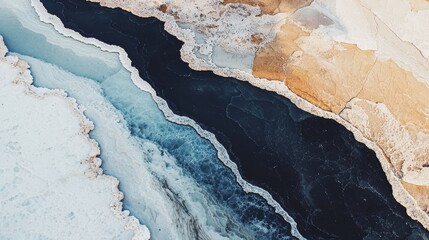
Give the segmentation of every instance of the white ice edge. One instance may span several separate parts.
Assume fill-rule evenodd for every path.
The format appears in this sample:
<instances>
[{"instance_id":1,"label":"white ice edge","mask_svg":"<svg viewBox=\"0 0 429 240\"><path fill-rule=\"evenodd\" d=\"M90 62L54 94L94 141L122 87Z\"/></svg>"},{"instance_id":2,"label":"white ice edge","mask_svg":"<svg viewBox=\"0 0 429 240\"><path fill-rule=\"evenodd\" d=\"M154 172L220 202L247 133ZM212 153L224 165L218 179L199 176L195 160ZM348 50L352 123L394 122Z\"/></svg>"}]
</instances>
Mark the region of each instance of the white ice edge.
<instances>
[{"instance_id":1,"label":"white ice edge","mask_svg":"<svg viewBox=\"0 0 429 240\"><path fill-rule=\"evenodd\" d=\"M61 89L49 89L33 86L33 78L26 62L21 59L19 59L15 65L20 71L16 80L14 80L15 84L24 86L26 89L26 94L33 95L42 99L48 97L54 96L63 100L67 105L74 116L78 119L80 127L79 132L89 147L88 157L80 163L87 165L88 169L84 174L87 179L105 179L111 182L111 189L112 193L110 205L110 209L115 217L126 221L124 230L129 230L133 232L133 240L146 240L150 239L150 234L148 229L145 225L141 225L138 219L133 216L130 216L128 211L123 211L122 207L123 205L122 200L124 196L118 187L119 183L118 179L112 176L104 174L101 168L101 161L98 157L100 150L97 142L89 137L89 133L94 127L93 122L88 119L84 114L84 111L74 98L70 97ZM3 38L0 34L0 59L4 58L5 59L9 58L7 46L3 44ZM18 61L26 64L21 66Z\"/></svg>"},{"instance_id":2,"label":"white ice edge","mask_svg":"<svg viewBox=\"0 0 429 240\"><path fill-rule=\"evenodd\" d=\"M276 213L280 214L291 226L291 234L299 239L305 239L299 232L297 228L297 224L293 218L283 209L279 203L275 201L271 195L265 190L249 183L244 180L239 172L237 165L232 161L223 145L219 143L214 134L201 128L195 121L187 117L177 115L172 112L165 100L159 97L151 86L139 76L137 69L133 67L127 53L121 47L104 43L94 38L87 38L72 30L65 28L63 24L59 18L47 12L40 0L31 0L32 6L33 6L41 21L53 25L56 31L65 36L82 42L86 44L90 44L100 48L101 50L109 52L118 53L122 64L131 74L131 78L133 82L138 88L151 94L151 96L165 116L167 120L178 124L190 126L195 129L200 136L210 141L216 149L218 153L218 158L222 161L224 165L231 169L235 176L237 181L245 192L257 194L261 196L274 208Z\"/></svg>"}]
</instances>

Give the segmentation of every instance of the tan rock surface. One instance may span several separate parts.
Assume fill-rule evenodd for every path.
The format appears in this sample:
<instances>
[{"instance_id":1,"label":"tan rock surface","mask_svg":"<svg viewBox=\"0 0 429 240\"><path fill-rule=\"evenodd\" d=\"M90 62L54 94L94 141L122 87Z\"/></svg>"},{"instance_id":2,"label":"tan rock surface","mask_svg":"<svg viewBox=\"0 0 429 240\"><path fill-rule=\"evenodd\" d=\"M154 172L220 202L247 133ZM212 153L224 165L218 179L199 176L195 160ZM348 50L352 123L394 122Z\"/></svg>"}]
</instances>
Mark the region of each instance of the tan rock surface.
<instances>
[{"instance_id":1,"label":"tan rock surface","mask_svg":"<svg viewBox=\"0 0 429 240\"><path fill-rule=\"evenodd\" d=\"M427 0L409 0L412 10L418 12L416 11L427 10L429 9L429 1Z\"/></svg>"},{"instance_id":2,"label":"tan rock surface","mask_svg":"<svg viewBox=\"0 0 429 240\"><path fill-rule=\"evenodd\" d=\"M265 47L258 51L254 61L253 70L253 74L258 77L273 80L282 80L294 92L322 109L331 111L337 113L343 109L347 101L348 101L359 93L365 80L364 75L368 73L375 61L374 56L369 52L361 51L353 45L345 44L342 45L343 49L332 49L322 52L318 49L328 48L332 48L331 43L322 42L314 49L306 49L305 41L324 41L315 37L304 31L292 22L289 21L283 26L273 42L270 43Z\"/></svg>"},{"instance_id":3,"label":"tan rock surface","mask_svg":"<svg viewBox=\"0 0 429 240\"><path fill-rule=\"evenodd\" d=\"M395 62L377 60L373 51L364 51L351 44L337 44L327 51L323 51L323 39L318 39L318 36L311 36L289 21L281 29L274 41L258 51L254 61L253 74L258 77L273 80L283 80L287 86L297 94L323 109L338 113L344 108L346 103L355 96L372 101L385 103L395 117L411 129L420 130L429 133L429 90L428 86L420 82L409 72L402 69ZM316 51L307 48L309 44L316 45Z\"/></svg>"},{"instance_id":4,"label":"tan rock surface","mask_svg":"<svg viewBox=\"0 0 429 240\"><path fill-rule=\"evenodd\" d=\"M266 14L287 13L293 13L295 10L308 5L313 1L311 0L224 0L222 4L235 3L239 3L246 4L254 6L259 6L262 14Z\"/></svg>"},{"instance_id":5,"label":"tan rock surface","mask_svg":"<svg viewBox=\"0 0 429 240\"><path fill-rule=\"evenodd\" d=\"M429 212L429 204L427 200L429 199L429 187L427 186L414 185L406 182L404 181L401 182L405 189L415 198L418 203L420 208L426 212Z\"/></svg>"}]
</instances>

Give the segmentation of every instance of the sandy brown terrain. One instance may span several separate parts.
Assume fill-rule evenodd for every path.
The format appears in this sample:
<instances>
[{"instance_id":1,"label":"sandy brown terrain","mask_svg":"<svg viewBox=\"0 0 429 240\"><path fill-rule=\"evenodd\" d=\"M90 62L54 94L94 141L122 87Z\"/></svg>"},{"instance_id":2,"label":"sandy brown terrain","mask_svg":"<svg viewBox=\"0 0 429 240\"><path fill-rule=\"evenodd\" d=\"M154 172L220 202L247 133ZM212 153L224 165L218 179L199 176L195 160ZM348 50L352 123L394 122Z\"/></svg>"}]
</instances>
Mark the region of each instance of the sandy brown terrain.
<instances>
[{"instance_id":1,"label":"sandy brown terrain","mask_svg":"<svg viewBox=\"0 0 429 240\"><path fill-rule=\"evenodd\" d=\"M239 3L246 4L254 6L259 6L261 10L262 14L288 13L291 13L295 11L295 10L308 5L313 1L311 0L288 0L290 1L284 0L223 0L223 4L235 3Z\"/></svg>"},{"instance_id":2,"label":"sandy brown terrain","mask_svg":"<svg viewBox=\"0 0 429 240\"><path fill-rule=\"evenodd\" d=\"M429 9L429 3L428 5L429 1L427 0L409 0L411 6L413 11L417 11L416 12L421 10L425 10Z\"/></svg>"}]
</instances>

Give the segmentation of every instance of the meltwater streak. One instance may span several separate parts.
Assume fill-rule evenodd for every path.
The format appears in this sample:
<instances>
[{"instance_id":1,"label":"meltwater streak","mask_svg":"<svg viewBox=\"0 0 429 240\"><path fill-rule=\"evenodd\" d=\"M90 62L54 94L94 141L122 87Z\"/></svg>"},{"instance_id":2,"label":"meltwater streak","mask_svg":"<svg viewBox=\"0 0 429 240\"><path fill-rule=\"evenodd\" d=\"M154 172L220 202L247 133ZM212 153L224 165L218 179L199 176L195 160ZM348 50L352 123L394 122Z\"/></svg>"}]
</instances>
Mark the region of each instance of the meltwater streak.
<instances>
[{"instance_id":1,"label":"meltwater streak","mask_svg":"<svg viewBox=\"0 0 429 240\"><path fill-rule=\"evenodd\" d=\"M50 43L54 41L57 44L49 45L39 44L45 41L43 34L43 29L36 25L30 25L31 31L35 31L36 34L26 35L19 29L22 22L25 24L31 24L31 14L26 15L20 19L21 23L14 22L13 16L7 14L7 10L3 10L2 16L6 16L9 21L4 21L1 29L9 40L9 42L14 43L11 49L22 54L28 55L27 60L33 63L36 72L37 66L47 65L42 63L35 59L30 58L33 56L45 61L49 60L56 63L61 66L67 66L67 70L79 76L87 78L92 78L102 84L106 83L104 87L113 86L108 83L109 79L116 80L109 77L115 75L120 72L121 66L115 63L114 57L99 51L88 48L75 50L79 52L78 56L88 62L90 66L82 69L82 74L80 71L82 66L81 62L72 62L78 59L69 56L73 56L73 50L68 49L68 52L60 47L55 49L56 45L60 46L72 44L72 37L67 40L57 40L54 35L47 39ZM208 165L198 165L201 169L202 174L196 173L196 170L192 174L201 176L193 176L203 181L212 172L215 178L206 180L206 185L211 185L210 181L216 180L218 177L220 181L214 188L210 189L211 194L215 191L220 191L219 196L206 196L208 199L216 197L218 202L220 201L225 205L226 209L233 208L237 212L241 214L240 219L246 226L241 228L246 231L245 228L252 228L256 233L255 237L260 238L263 236L266 238L278 239L282 237L286 237L287 226L284 225L279 215L274 214L272 209L265 204L260 197L250 194L244 194L238 186L236 186L233 176L227 169L221 169L223 165L218 162L216 154L222 156L224 161L228 160L226 152L218 142L214 142L217 147L223 149L223 154L213 149L210 143L204 143L205 140L198 140L199 137L192 137L197 140L195 147L191 145L190 154L195 154L192 148L203 150L204 154L198 157L205 157L202 161L209 160L212 162ZM122 62L128 63L129 69L135 81L140 79L139 86L149 92L147 99L155 98L159 106L163 108L165 114L179 123L194 124L194 126L199 133L209 138L214 136L198 127L193 121L187 118L175 116L167 107L166 103L161 99L156 97L153 89L145 82L138 77L137 69L131 68L131 61L126 57L126 53L122 49L104 44L94 39L85 39L68 30L62 28L63 31L68 33L76 38L81 38L81 41L85 43L89 41L94 45L100 45L107 52L118 52ZM55 26L61 29L61 24L57 19L47 14L40 2L34 1L34 6L39 12L46 22L53 21L57 21ZM154 136L142 136L155 139L161 143L161 145L172 148L172 152L180 148L169 145L175 143L164 143L162 137L167 137L155 133ZM239 214L235 213L235 216L226 216L226 221L232 224L233 229L229 229L227 233L231 233L235 231L241 231L235 229L234 225L236 224L234 218ZM140 136L146 134L149 130L155 130L150 127L144 127L138 126L134 128L134 132L139 132ZM251 191L261 191L261 194L267 193L262 190L255 188L248 184L238 175L241 182L247 189L252 188ZM49 71L39 71L38 75L48 75L56 71L53 67L48 67ZM33 39L37 37L37 41L33 41L34 46L23 45L24 39ZM164 129L159 129L166 131L164 135L171 134L172 130L180 128L179 126L175 127L170 123L172 127ZM128 109L124 116L129 120L133 118L133 109ZM131 194L132 186L127 186L125 202L125 206L127 206L127 196ZM128 71L125 76L121 76L128 84L132 85L129 79ZM136 95L141 95L140 97L144 98L143 93L134 86ZM115 104L127 103L125 100L132 101L136 99L127 99L125 98ZM161 228L170 227L170 225L162 226L154 226L152 223L152 234L155 228L159 227ZM108 94L109 89L106 88L98 90L100 95L103 90L105 94ZM182 132L193 133L194 129L190 128L184 132L185 127L183 126ZM157 151L156 148L145 146L145 148L151 151ZM34 50L39 48L46 50L41 53ZM159 121L165 121L163 117L158 114ZM186 141L188 136L184 136L184 144L190 144ZM114 120L121 121L121 117L115 117ZM61 53L61 60L55 53ZM101 140L103 134L100 134L97 140ZM111 149L102 149L102 152L107 152ZM227 162L237 171L236 166ZM192 162L187 165L196 165L196 162ZM193 166L185 166L184 169L188 168L188 173L189 169ZM128 89L126 88L122 91L126 94ZM95 120L97 132L98 121ZM224 210L218 208L219 214ZM174 161L165 164L173 165ZM152 117L154 113L146 115ZM16 8L15 11L20 11L20 8ZM216 218L210 221L219 221ZM19 39L22 41L14 41L14 39ZM186 177L182 175L179 180ZM113 88L113 92L119 89ZM109 164L105 160L104 165ZM140 106L131 106L132 107L138 108ZM149 208L152 206L141 206ZM152 104L157 108L156 103ZM106 64L97 63L99 61ZM82 97L79 98L78 101L82 100ZM242 236L247 236L245 232ZM151 169L153 172L157 169ZM210 201L206 204L212 204ZM296 236L300 236L298 232ZM109 96L114 98L116 96ZM129 206L132 204L128 202ZM191 212L195 210L191 209ZM133 210L138 211L138 209Z\"/></svg>"}]
</instances>

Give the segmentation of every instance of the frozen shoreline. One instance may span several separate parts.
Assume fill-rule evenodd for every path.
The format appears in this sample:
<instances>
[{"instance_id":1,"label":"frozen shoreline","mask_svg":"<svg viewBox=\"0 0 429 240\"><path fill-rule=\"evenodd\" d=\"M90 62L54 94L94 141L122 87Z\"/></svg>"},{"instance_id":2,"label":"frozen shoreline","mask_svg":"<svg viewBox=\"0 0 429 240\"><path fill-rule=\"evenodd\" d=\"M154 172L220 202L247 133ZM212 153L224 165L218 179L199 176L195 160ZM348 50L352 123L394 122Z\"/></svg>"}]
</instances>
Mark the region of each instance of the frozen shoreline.
<instances>
[{"instance_id":1,"label":"frozen shoreline","mask_svg":"<svg viewBox=\"0 0 429 240\"><path fill-rule=\"evenodd\" d=\"M184 61L189 63L190 67L196 70L206 70L211 71L220 76L231 77L248 82L254 86L262 89L274 92L291 100L299 108L312 114L321 117L334 120L342 125L352 132L357 141L363 143L369 148L375 152L380 162L388 180L392 187L394 198L407 209L407 214L412 218L420 222L425 228L429 230L429 216L420 208L415 200L405 189L400 182L400 180L391 169L388 160L380 147L375 143L369 140L355 127L348 121L336 114L321 109L313 105L304 99L298 96L288 89L286 85L279 81L268 81L264 79L256 78L246 71L236 69L222 68L217 67L214 63L209 63L195 55L193 51L198 44L195 42L194 33L188 29L183 29L178 25L173 16L166 14L152 6L139 6L139 4L123 6L112 1L88 0L99 3L103 6L112 8L120 7L142 18L155 17L164 22L165 22L165 30L179 39L184 42L181 52L181 56ZM140 87L148 83L135 83ZM176 123L186 124L180 121ZM277 204L273 202L274 207ZM242 187L247 191L245 186ZM164 102L159 105L166 104Z\"/></svg>"},{"instance_id":2,"label":"frozen shoreline","mask_svg":"<svg viewBox=\"0 0 429 240\"><path fill-rule=\"evenodd\" d=\"M100 150L97 143L89 137L89 132L94 128L93 123L84 116L83 111L73 98L68 97L63 91L32 87L33 80L27 63L13 56L7 56L7 49L0 35L0 70L4 70L2 89L9 89L7 93L2 100L2 104L6 109L13 105L13 110L3 115L2 120L6 128L2 134L9 133L13 135L1 139L6 146L2 150L10 161L2 163L4 176L8 178L8 168L15 164L14 177L3 182L6 188L5 197L18 190L13 201L5 202L6 206L23 201L23 205L12 211L5 209L4 214L11 220L20 217L25 218L20 220L21 224L39 217L35 212L43 211L47 218L40 221L43 225L33 223L24 227L11 224L8 228L11 232L3 231L0 235L5 237L9 234L16 236L35 235L56 238L68 233L75 236L88 237L115 235L124 235L130 237L128 231L132 233L133 239L149 239L150 235L146 227L139 224L138 220L122 209L123 193L118 190L119 183L117 178L102 174L101 161L98 157ZM67 214L66 210L71 212L68 219L57 220L57 218ZM10 119L11 114L18 118L24 113L26 119ZM20 99L21 106L17 108L13 101ZM85 227L78 225L88 220L90 224ZM15 127L8 129L7 126L15 121ZM37 143L32 142L36 136L40 137ZM72 202L66 196L71 196L75 198ZM6 98L8 94L12 94L12 98ZM3 224L8 224L8 220L3 220ZM55 118L63 118L59 122ZM92 224L96 229L90 229ZM19 228L20 232L13 232ZM65 149L62 144L68 145ZM14 187L8 191L9 186ZM27 126L27 121L32 121ZM49 190L56 187L55 191Z\"/></svg>"}]
</instances>

